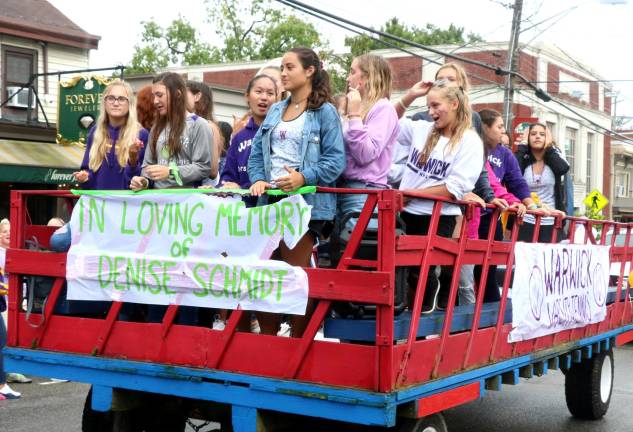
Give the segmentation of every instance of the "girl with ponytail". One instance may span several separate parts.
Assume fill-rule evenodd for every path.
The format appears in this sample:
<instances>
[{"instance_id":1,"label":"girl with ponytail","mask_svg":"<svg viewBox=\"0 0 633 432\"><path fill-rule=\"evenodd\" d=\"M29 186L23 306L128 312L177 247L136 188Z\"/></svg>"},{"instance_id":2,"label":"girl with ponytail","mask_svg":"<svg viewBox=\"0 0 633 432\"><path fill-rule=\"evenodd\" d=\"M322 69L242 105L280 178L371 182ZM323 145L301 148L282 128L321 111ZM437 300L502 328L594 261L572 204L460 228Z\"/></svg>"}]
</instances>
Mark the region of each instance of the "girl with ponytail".
<instances>
[{"instance_id":1,"label":"girl with ponytail","mask_svg":"<svg viewBox=\"0 0 633 432\"><path fill-rule=\"evenodd\" d=\"M283 55L281 76L284 89L289 93L289 97L271 107L253 140L248 166L248 175L252 183L250 190L252 195L261 197L260 204L271 203L272 199L264 194L266 189L277 188L285 192L292 192L305 185L333 186L345 167L345 153L340 120L336 109L332 104L330 82L329 77L316 53L309 48L294 48ZM336 196L320 193L303 196L307 203L312 206L312 219L307 233L291 251L282 241L274 256L293 265L308 267L314 242L319 238L326 238L331 232L336 212ZM257 313L262 333L275 334L279 323L279 316ZM307 322L306 317L299 317L292 321L292 336L301 336ZM308 304L307 317L310 313L312 304Z\"/></svg>"},{"instance_id":2,"label":"girl with ponytail","mask_svg":"<svg viewBox=\"0 0 633 432\"><path fill-rule=\"evenodd\" d=\"M440 80L433 83L420 83L420 96L426 96L432 122L416 121L406 118L401 119L398 143L410 150L400 186L401 190L461 200L473 189L483 167L483 145L479 136L472 128L472 114L468 97L461 87L449 85L446 81ZM406 226L406 234L427 235L434 201L414 198L408 201L401 214ZM429 272L423 305L423 312L427 313L446 306L452 274L452 268L443 267L438 281L435 270ZM441 215L437 234L444 237L452 237L456 222L456 217L462 215L460 205L443 203L441 210ZM411 289L415 290L417 286L417 274L412 272L409 283Z\"/></svg>"}]
</instances>

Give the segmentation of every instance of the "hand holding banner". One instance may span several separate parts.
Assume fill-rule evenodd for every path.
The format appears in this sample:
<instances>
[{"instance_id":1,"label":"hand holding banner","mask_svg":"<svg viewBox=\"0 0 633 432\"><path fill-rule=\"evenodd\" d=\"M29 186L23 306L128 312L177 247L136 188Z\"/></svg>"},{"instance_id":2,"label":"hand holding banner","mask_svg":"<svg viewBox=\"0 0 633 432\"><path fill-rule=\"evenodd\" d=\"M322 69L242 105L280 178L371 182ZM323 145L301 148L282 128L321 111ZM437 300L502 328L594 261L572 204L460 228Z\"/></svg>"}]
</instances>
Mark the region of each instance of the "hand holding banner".
<instances>
[{"instance_id":1,"label":"hand holding banner","mask_svg":"<svg viewBox=\"0 0 633 432\"><path fill-rule=\"evenodd\" d=\"M529 243L517 242L515 246L515 275L512 290L512 330L509 336L509 342L517 342L559 332L563 330L581 327L604 320L606 316L606 304L609 276L609 247L596 245L556 244Z\"/></svg>"},{"instance_id":2,"label":"hand holding banner","mask_svg":"<svg viewBox=\"0 0 633 432\"><path fill-rule=\"evenodd\" d=\"M307 231L311 210L301 195L294 195L267 206L247 208L241 200L197 194L161 194L123 195L83 195L76 206L71 219L72 244L67 261L68 300L114 300L154 304L170 304L233 309L239 306L244 309L303 315L307 303L308 291L307 275L304 270L269 258L282 239L292 249Z\"/></svg>"}]
</instances>

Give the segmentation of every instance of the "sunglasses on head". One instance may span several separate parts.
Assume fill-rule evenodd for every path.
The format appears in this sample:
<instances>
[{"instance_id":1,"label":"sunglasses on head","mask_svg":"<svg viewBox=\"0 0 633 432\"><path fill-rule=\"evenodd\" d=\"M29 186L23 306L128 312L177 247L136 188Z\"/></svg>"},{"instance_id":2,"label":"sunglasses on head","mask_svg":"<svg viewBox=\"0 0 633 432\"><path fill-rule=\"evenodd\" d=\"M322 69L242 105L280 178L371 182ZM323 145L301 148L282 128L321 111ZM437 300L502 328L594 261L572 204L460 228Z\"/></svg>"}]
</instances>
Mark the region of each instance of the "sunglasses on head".
<instances>
[{"instance_id":1,"label":"sunglasses on head","mask_svg":"<svg viewBox=\"0 0 633 432\"><path fill-rule=\"evenodd\" d=\"M435 81L434 80L432 87L437 87L442 88L447 87L450 85L451 81L446 79L440 79ZM463 94L464 90L462 86L457 86L457 87Z\"/></svg>"}]
</instances>

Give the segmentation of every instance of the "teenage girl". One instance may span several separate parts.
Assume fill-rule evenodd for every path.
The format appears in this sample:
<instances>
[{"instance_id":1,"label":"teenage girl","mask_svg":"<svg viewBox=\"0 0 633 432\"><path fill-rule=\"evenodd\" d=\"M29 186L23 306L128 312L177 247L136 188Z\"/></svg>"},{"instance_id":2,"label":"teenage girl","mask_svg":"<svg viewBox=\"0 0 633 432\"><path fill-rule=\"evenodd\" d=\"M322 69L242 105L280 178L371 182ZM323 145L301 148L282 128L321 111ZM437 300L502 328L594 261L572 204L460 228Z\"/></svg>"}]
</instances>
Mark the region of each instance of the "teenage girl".
<instances>
[{"instance_id":1,"label":"teenage girl","mask_svg":"<svg viewBox=\"0 0 633 432\"><path fill-rule=\"evenodd\" d=\"M212 153L210 143L213 137L208 122L199 116L189 114L186 109L186 86L179 74L169 72L161 74L154 78L152 86L155 107L158 115L152 128L142 167L141 175L133 177L129 187L133 190L140 190L149 188L198 187L204 178L208 178L211 172L211 163Z\"/></svg>"},{"instance_id":2,"label":"teenage girl","mask_svg":"<svg viewBox=\"0 0 633 432\"><path fill-rule=\"evenodd\" d=\"M288 98L272 106L253 140L248 169L249 178L253 182L250 188L252 196L262 196L269 188L277 188L289 193L305 185L333 186L345 167L345 153L340 120L336 109L331 102L331 91L329 77L316 53L309 48L294 48L284 54L282 62L282 83L286 91L290 94ZM318 194L305 195L306 202L312 206L312 218L308 231L292 251L282 241L277 252L279 258L293 265L306 267L310 265L311 253L316 239L330 236L336 211L336 197L331 194ZM262 332L272 334L277 331L278 319L259 319ZM304 316L292 319L293 335L300 336L307 322ZM310 313L310 303L306 315Z\"/></svg>"},{"instance_id":3,"label":"teenage girl","mask_svg":"<svg viewBox=\"0 0 633 432\"><path fill-rule=\"evenodd\" d=\"M277 88L274 79L267 75L257 75L249 81L246 88L245 97L251 115L244 128L235 134L228 149L226 161L220 180L221 187L232 189L248 189L251 185L247 170L249 157L251 153L252 141L270 108L277 101ZM251 198L247 198L249 204L253 205L256 203Z\"/></svg>"},{"instance_id":4,"label":"teenage girl","mask_svg":"<svg viewBox=\"0 0 633 432\"><path fill-rule=\"evenodd\" d=\"M132 177L140 173L140 163L143 159L148 136L148 132L138 123L134 94L129 84L123 81L116 80L108 85L104 91L101 101L101 109L95 125L88 133L87 144L80 171L73 173L76 181L82 184L83 189L127 189Z\"/></svg>"},{"instance_id":5,"label":"teenage girl","mask_svg":"<svg viewBox=\"0 0 633 432\"><path fill-rule=\"evenodd\" d=\"M211 185L216 186L219 172L219 157L223 156L224 148L224 143L223 136L213 116L213 99L210 87L204 83L197 81L188 80L186 83L187 87L187 111L207 120L212 132L212 139L210 143L212 156L211 157L212 163L210 177L203 180L203 185Z\"/></svg>"},{"instance_id":6,"label":"teenage girl","mask_svg":"<svg viewBox=\"0 0 633 432\"><path fill-rule=\"evenodd\" d=\"M472 191L483 167L483 145L478 135L472 128L472 115L467 94L458 86L449 86L444 80L433 83L419 83L415 85L419 96L426 96L432 122L422 121L413 121L404 117L400 122L400 132L397 143L409 150L399 189L409 192L417 192L460 200L468 193ZM422 312L427 313L447 305L452 272L451 268L443 267L438 281L436 269L429 269ZM426 235L429 228L434 202L429 200L412 198L407 202L401 215L406 225L406 234ZM457 216L461 215L460 206L452 204L443 204L437 234L444 237L451 237L455 227ZM413 272L409 281L411 289L416 290L418 276L417 272Z\"/></svg>"},{"instance_id":7,"label":"teenage girl","mask_svg":"<svg viewBox=\"0 0 633 432\"><path fill-rule=\"evenodd\" d=\"M347 165L338 183L338 187L351 188L388 188L387 176L391 165L393 148L399 132L398 116L393 105L389 100L391 91L391 71L387 62L380 56L367 54L355 58L352 62L347 82L349 91L346 96L346 109L343 116L343 135L345 146ZM343 220L352 213L361 212L367 195L355 194L338 194L338 217ZM355 219L340 229L352 230Z\"/></svg>"},{"instance_id":8,"label":"teenage girl","mask_svg":"<svg viewBox=\"0 0 633 432\"><path fill-rule=\"evenodd\" d=\"M212 132L206 119L188 113L186 104L187 92L185 83L180 75L168 72L159 75L153 79L152 91L158 115L152 128L140 175L132 178L130 188L136 191L151 188L161 189L170 188L186 188L197 187L211 174ZM183 306L179 308L179 323L192 324L197 321L197 308ZM162 319L166 306L148 306L149 322L157 322Z\"/></svg>"},{"instance_id":9,"label":"teenage girl","mask_svg":"<svg viewBox=\"0 0 633 432\"><path fill-rule=\"evenodd\" d=\"M516 155L523 177L527 183L531 193L535 194L538 198L538 206L551 216L541 218L538 242L551 242L555 221L554 216L564 216L566 207L565 200L565 188L561 178L569 171L569 165L556 146L546 125L539 123L534 123L528 128L526 145L519 145ZM528 214L524 218L524 222L519 232L519 240L528 242L532 241L536 220L533 215Z\"/></svg>"}]
</instances>

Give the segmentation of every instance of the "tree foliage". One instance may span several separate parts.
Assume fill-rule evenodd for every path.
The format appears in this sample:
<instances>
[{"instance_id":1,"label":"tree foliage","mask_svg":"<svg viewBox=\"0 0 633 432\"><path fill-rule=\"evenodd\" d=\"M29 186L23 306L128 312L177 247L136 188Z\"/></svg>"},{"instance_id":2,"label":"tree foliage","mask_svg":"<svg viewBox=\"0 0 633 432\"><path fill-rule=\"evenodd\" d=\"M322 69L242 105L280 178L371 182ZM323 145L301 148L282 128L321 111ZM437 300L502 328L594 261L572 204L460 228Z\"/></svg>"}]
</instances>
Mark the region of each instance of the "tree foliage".
<instances>
[{"instance_id":1,"label":"tree foliage","mask_svg":"<svg viewBox=\"0 0 633 432\"><path fill-rule=\"evenodd\" d=\"M346 91L346 78L353 58L361 54L387 46L366 36L345 37L345 45L351 49L349 53L337 55L329 48L328 41L324 39L312 23L274 7L271 0L205 0L208 13L207 19L221 42L217 47L201 42L198 33L185 18L180 16L164 29L152 20L143 22L143 31L140 43L135 46L135 50L128 73L151 72L173 65L190 65L278 58L290 48L300 46L310 47L316 50L324 61L330 75L335 94ZM425 27L408 26L394 17L386 21L381 27L381 31L425 45L454 44L482 41L480 36L470 33L466 35L464 29L451 24L446 30L429 23ZM395 43L401 47L405 44Z\"/></svg>"},{"instance_id":2,"label":"tree foliage","mask_svg":"<svg viewBox=\"0 0 633 432\"><path fill-rule=\"evenodd\" d=\"M280 10L273 7L270 0L206 0L208 15L207 20L221 42L217 47L201 42L196 31L186 19L180 17L172 22L167 28L163 28L153 21L143 22L143 30L140 43L136 45L128 73L148 72L174 65L190 65L278 58L290 48L298 46L313 47L319 49L327 49L327 41L323 40L313 24L293 15L286 14Z\"/></svg>"},{"instance_id":3,"label":"tree foliage","mask_svg":"<svg viewBox=\"0 0 633 432\"><path fill-rule=\"evenodd\" d=\"M395 16L384 23L380 29L383 32L424 45L457 44L463 44L467 42L480 42L484 40L478 35L471 33L465 35L464 27L458 27L450 23L449 28L443 29L429 23L425 27L409 26L401 22ZM357 56L373 50L388 48L386 45L363 35L359 35L345 38L345 44L350 50L353 56ZM398 46L405 47L410 45L390 40L380 36L379 39L389 42Z\"/></svg>"},{"instance_id":4,"label":"tree foliage","mask_svg":"<svg viewBox=\"0 0 633 432\"><path fill-rule=\"evenodd\" d=\"M227 61L238 61L277 58L290 48L297 46L316 47L322 47L327 46L327 41L322 40L314 25L295 16L286 14L280 10L273 7L270 0L207 0L206 4L209 11L209 21L215 28L216 33L224 43L224 47L220 48L222 60Z\"/></svg>"},{"instance_id":5,"label":"tree foliage","mask_svg":"<svg viewBox=\"0 0 633 432\"><path fill-rule=\"evenodd\" d=\"M141 43L136 45L130 66L126 69L126 73L152 73L158 69L173 65L192 65L213 63L219 61L220 55L217 49L204 42L200 42L197 32L185 18L179 16L165 29L152 20L142 22L143 28Z\"/></svg>"}]
</instances>

